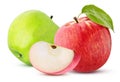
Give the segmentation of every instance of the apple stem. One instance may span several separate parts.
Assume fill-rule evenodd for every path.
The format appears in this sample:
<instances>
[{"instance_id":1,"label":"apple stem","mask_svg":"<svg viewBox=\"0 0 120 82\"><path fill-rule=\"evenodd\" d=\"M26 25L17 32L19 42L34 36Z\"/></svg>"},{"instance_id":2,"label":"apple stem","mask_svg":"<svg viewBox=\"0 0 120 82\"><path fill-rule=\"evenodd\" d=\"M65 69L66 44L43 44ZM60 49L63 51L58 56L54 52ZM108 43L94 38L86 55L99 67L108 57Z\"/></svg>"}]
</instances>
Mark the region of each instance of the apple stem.
<instances>
[{"instance_id":1,"label":"apple stem","mask_svg":"<svg viewBox=\"0 0 120 82\"><path fill-rule=\"evenodd\" d=\"M79 23L78 19L77 18L77 17L72 18L77 22L75 23Z\"/></svg>"},{"instance_id":2,"label":"apple stem","mask_svg":"<svg viewBox=\"0 0 120 82\"><path fill-rule=\"evenodd\" d=\"M51 15L50 18L51 19L54 17Z\"/></svg>"}]
</instances>

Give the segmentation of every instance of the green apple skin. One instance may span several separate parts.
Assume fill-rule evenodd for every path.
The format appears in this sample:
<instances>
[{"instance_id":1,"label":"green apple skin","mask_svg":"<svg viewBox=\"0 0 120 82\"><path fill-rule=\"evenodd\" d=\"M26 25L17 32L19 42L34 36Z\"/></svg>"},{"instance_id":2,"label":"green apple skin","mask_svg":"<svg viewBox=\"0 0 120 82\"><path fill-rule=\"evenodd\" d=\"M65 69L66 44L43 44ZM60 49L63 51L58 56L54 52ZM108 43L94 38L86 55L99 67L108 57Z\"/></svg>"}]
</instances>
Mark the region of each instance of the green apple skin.
<instances>
[{"instance_id":1,"label":"green apple skin","mask_svg":"<svg viewBox=\"0 0 120 82\"><path fill-rule=\"evenodd\" d=\"M10 28L8 32L8 46L10 50L17 58L23 62L28 65L31 65L29 58L29 51L31 46L36 42L41 41L45 41L51 43L55 42L54 41L54 38L55 34L59 27L51 20L51 18L44 13L38 10L31 10L27 11L21 14L17 17L15 19L10 26Z\"/></svg>"}]
</instances>

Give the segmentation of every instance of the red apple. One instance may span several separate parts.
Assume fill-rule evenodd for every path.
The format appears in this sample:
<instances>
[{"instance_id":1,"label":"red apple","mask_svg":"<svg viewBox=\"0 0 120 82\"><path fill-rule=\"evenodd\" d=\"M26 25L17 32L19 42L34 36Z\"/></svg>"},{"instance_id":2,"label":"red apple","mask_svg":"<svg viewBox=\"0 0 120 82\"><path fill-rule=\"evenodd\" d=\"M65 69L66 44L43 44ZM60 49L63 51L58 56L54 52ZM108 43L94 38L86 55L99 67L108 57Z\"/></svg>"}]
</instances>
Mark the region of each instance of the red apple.
<instances>
[{"instance_id":1,"label":"red apple","mask_svg":"<svg viewBox=\"0 0 120 82\"><path fill-rule=\"evenodd\" d=\"M73 21L69 22L61 27L57 32L55 36L55 44L61 46L74 50L76 56L77 55L81 55L79 57L81 56L81 60L80 60L78 65L74 68L75 71L80 72L91 72L96 70L105 64L106 60L107 61L110 54L111 48L111 36L109 30L105 27L100 25L93 22L88 18L86 17L82 17L80 18L75 21Z\"/></svg>"},{"instance_id":2,"label":"red apple","mask_svg":"<svg viewBox=\"0 0 120 82\"><path fill-rule=\"evenodd\" d=\"M60 75L65 73L74 69L79 62L80 59L81 58L76 55L74 55L74 51L66 48L51 44L50 44L46 42L41 41L36 43L31 47L30 51L30 55L29 53L31 63L33 66L34 67L38 70L46 74L53 75Z\"/></svg>"}]
</instances>

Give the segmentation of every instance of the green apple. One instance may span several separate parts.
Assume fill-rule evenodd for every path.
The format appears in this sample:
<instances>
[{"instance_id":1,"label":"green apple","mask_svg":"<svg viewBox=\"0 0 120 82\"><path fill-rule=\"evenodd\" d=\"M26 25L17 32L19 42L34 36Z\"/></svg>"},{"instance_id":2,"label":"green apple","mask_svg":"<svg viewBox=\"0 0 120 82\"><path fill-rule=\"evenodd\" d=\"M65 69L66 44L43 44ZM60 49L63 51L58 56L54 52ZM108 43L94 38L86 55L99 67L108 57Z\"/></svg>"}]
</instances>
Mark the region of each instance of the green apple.
<instances>
[{"instance_id":1,"label":"green apple","mask_svg":"<svg viewBox=\"0 0 120 82\"><path fill-rule=\"evenodd\" d=\"M45 41L51 43L55 42L54 41L54 37L56 32L59 27L51 20L51 18L44 13L38 10L30 10L28 11L27 11L21 14L17 17L15 19L10 26L10 28L8 32L8 46L11 52L20 60L28 65L31 65L29 58L29 51L31 46L36 42L41 41Z\"/></svg>"}]
</instances>

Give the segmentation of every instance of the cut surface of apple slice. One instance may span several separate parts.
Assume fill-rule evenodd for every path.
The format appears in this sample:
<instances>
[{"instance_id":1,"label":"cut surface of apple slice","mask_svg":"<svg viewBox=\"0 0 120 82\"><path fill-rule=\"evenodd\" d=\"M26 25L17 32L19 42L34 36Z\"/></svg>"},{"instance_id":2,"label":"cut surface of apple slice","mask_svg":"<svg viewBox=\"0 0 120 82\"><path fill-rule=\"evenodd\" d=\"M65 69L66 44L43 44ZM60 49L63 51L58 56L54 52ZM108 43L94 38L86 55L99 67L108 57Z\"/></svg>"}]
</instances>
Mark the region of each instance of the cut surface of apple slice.
<instances>
[{"instance_id":1,"label":"cut surface of apple slice","mask_svg":"<svg viewBox=\"0 0 120 82\"><path fill-rule=\"evenodd\" d=\"M78 58L74 56L74 54L73 50L72 50L62 47L47 43L48 42L46 42L41 41L36 43L31 47L30 52L30 60L33 66L34 67L40 71L45 73L54 75L63 74L68 71L72 70L77 64L78 63L80 58L78 56ZM75 62L74 60L75 58Z\"/></svg>"}]
</instances>

